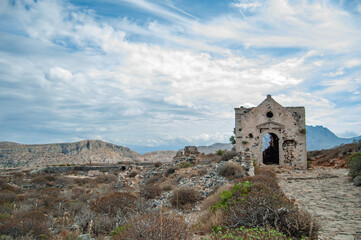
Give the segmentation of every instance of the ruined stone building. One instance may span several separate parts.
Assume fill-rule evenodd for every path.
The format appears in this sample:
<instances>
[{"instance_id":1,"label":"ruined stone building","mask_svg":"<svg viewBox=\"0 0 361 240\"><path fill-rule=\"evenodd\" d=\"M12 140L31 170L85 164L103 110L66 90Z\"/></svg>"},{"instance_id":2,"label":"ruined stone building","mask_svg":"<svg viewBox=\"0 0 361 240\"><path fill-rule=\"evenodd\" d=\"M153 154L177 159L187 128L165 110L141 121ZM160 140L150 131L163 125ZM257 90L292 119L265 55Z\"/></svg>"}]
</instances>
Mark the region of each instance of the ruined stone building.
<instances>
[{"instance_id":1,"label":"ruined stone building","mask_svg":"<svg viewBox=\"0 0 361 240\"><path fill-rule=\"evenodd\" d=\"M240 108L235 108L235 119L236 151L241 153L246 158L254 159L257 165L268 164L275 164L295 167L303 169L307 168L306 132L305 123L305 107L283 107L272 98L270 94L267 97L259 106L250 108L245 108L241 106Z\"/></svg>"}]
</instances>

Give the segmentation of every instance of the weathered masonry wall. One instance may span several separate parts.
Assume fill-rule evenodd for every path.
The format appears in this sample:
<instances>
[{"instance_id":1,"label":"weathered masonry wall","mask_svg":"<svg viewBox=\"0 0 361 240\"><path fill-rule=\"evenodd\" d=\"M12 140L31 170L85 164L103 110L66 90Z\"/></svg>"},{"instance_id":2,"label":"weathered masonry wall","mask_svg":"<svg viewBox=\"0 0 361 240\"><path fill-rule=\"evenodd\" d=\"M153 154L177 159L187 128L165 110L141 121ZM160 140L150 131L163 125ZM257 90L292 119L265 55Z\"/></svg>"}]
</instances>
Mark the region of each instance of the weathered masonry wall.
<instances>
[{"instance_id":1,"label":"weathered masonry wall","mask_svg":"<svg viewBox=\"0 0 361 240\"><path fill-rule=\"evenodd\" d=\"M258 106L254 108L235 108L235 119L236 151L241 152L244 157L256 160L257 165L268 164L270 163L295 167L304 169L307 168L306 132L305 123L305 111L304 107L283 107L272 98L271 95L267 95L267 98ZM267 133L271 138L271 146L265 151L262 150L263 138Z\"/></svg>"}]
</instances>

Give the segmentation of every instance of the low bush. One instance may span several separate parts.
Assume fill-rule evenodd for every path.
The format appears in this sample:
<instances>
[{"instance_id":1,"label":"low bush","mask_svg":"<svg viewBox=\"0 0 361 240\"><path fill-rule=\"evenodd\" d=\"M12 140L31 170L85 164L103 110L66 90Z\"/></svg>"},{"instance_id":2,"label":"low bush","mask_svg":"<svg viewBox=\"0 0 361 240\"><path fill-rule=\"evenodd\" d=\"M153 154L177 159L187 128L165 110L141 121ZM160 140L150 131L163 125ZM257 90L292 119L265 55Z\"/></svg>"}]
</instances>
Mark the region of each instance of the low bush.
<instances>
[{"instance_id":1,"label":"low bush","mask_svg":"<svg viewBox=\"0 0 361 240\"><path fill-rule=\"evenodd\" d=\"M181 168L187 168L195 166L191 163L189 162L183 162L178 165L180 169Z\"/></svg>"},{"instance_id":2,"label":"low bush","mask_svg":"<svg viewBox=\"0 0 361 240\"><path fill-rule=\"evenodd\" d=\"M225 152L226 151L220 149L216 151L216 153L218 156L222 156Z\"/></svg>"},{"instance_id":3,"label":"low bush","mask_svg":"<svg viewBox=\"0 0 361 240\"><path fill-rule=\"evenodd\" d=\"M0 204L9 203L10 203L14 202L17 196L17 194L10 190L3 190L1 191L0 192Z\"/></svg>"},{"instance_id":4,"label":"low bush","mask_svg":"<svg viewBox=\"0 0 361 240\"><path fill-rule=\"evenodd\" d=\"M20 193L21 191L18 187L11 185L7 183L6 183L2 185L1 186L1 190L7 190L11 191L15 193Z\"/></svg>"},{"instance_id":5,"label":"low bush","mask_svg":"<svg viewBox=\"0 0 361 240\"><path fill-rule=\"evenodd\" d=\"M180 168L176 167L169 167L166 172L166 176L168 176L172 174L177 170Z\"/></svg>"},{"instance_id":6,"label":"low bush","mask_svg":"<svg viewBox=\"0 0 361 240\"><path fill-rule=\"evenodd\" d=\"M245 175L245 170L241 165L234 163L227 163L226 165L222 166L218 169L218 175L229 178L237 178L244 177Z\"/></svg>"},{"instance_id":7,"label":"low bush","mask_svg":"<svg viewBox=\"0 0 361 240\"><path fill-rule=\"evenodd\" d=\"M133 171L129 173L128 176L128 177L133 178L138 174L137 172Z\"/></svg>"},{"instance_id":8,"label":"low bush","mask_svg":"<svg viewBox=\"0 0 361 240\"><path fill-rule=\"evenodd\" d=\"M271 227L280 231L289 236L297 237L308 236L312 239L317 238L317 233L319 229L319 226L315 220L307 213L294 206L290 200L285 197L281 191L276 191L265 183L255 182L250 184L245 192L244 188L240 188L233 192L231 197L226 194L227 200L226 204L219 202L213 207L223 206L225 214L225 226L234 228L235 227L245 226L250 228L259 227L266 228Z\"/></svg>"},{"instance_id":9,"label":"low bush","mask_svg":"<svg viewBox=\"0 0 361 240\"><path fill-rule=\"evenodd\" d=\"M217 202L221 201L221 194L225 191L230 191L230 190L232 187L232 185L228 184L226 184L219 187L219 188L215 190L215 192L206 198L203 202L201 208L201 210L210 210L212 206L214 206L216 203Z\"/></svg>"},{"instance_id":10,"label":"low bush","mask_svg":"<svg viewBox=\"0 0 361 240\"><path fill-rule=\"evenodd\" d=\"M177 215L171 214L167 215L159 213L149 213L140 216L129 222L125 226L114 233L114 240L122 240L145 239L149 240L170 239L175 239L184 240L191 239L190 233L187 230L187 225L183 219L176 216Z\"/></svg>"},{"instance_id":11,"label":"low bush","mask_svg":"<svg viewBox=\"0 0 361 240\"><path fill-rule=\"evenodd\" d=\"M49 232L47 224L47 220L44 214L38 211L30 211L15 219L5 224L0 227L0 234L9 235L15 238L19 238L20 236L31 235L35 236L36 239L46 238L49 234Z\"/></svg>"},{"instance_id":12,"label":"low bush","mask_svg":"<svg viewBox=\"0 0 361 240\"><path fill-rule=\"evenodd\" d=\"M203 164L208 164L212 163L217 162L217 163L221 161L221 156L220 156L216 154L211 153L201 157L201 160Z\"/></svg>"},{"instance_id":13,"label":"low bush","mask_svg":"<svg viewBox=\"0 0 361 240\"><path fill-rule=\"evenodd\" d=\"M146 199L153 199L160 195L162 191L162 189L157 185L152 184L148 184L146 185L145 185L141 188L140 195Z\"/></svg>"},{"instance_id":14,"label":"low bush","mask_svg":"<svg viewBox=\"0 0 361 240\"><path fill-rule=\"evenodd\" d=\"M236 151L227 151L225 152L224 152L221 158L222 161L227 161L232 159L236 156L238 155Z\"/></svg>"},{"instance_id":15,"label":"low bush","mask_svg":"<svg viewBox=\"0 0 361 240\"><path fill-rule=\"evenodd\" d=\"M359 153L354 153L348 158L347 162L347 166L349 171L349 175L353 178L358 177L356 176L361 176L361 152L357 152Z\"/></svg>"},{"instance_id":16,"label":"low bush","mask_svg":"<svg viewBox=\"0 0 361 240\"><path fill-rule=\"evenodd\" d=\"M242 227L234 229L235 230L224 230L221 228L216 228L212 234L210 235L211 239L212 240L231 240L250 239L254 239L275 240L289 240L289 237L282 233L278 232L274 230L266 230L262 228L253 228L249 229L242 226Z\"/></svg>"},{"instance_id":17,"label":"low bush","mask_svg":"<svg viewBox=\"0 0 361 240\"><path fill-rule=\"evenodd\" d=\"M162 176L159 175L151 177L145 182L146 185L147 183L147 185L156 183L160 181L161 177Z\"/></svg>"},{"instance_id":18,"label":"low bush","mask_svg":"<svg viewBox=\"0 0 361 240\"><path fill-rule=\"evenodd\" d=\"M129 193L121 192L111 192L113 193L109 193L93 202L91 205L91 209L96 212L112 216L115 216L117 213L119 211L125 214L132 212L135 210L135 205L136 197L133 195Z\"/></svg>"},{"instance_id":19,"label":"low bush","mask_svg":"<svg viewBox=\"0 0 361 240\"><path fill-rule=\"evenodd\" d=\"M157 168L163 165L161 162L157 162L153 165Z\"/></svg>"},{"instance_id":20,"label":"low bush","mask_svg":"<svg viewBox=\"0 0 361 240\"><path fill-rule=\"evenodd\" d=\"M189 187L183 187L177 190L174 190L171 198L170 201L173 207L182 208L188 207L190 205L195 203L201 199L201 197L199 191Z\"/></svg>"},{"instance_id":21,"label":"low bush","mask_svg":"<svg viewBox=\"0 0 361 240\"><path fill-rule=\"evenodd\" d=\"M208 173L208 172L207 168L203 167L204 168L198 169L198 174L199 176L203 176Z\"/></svg>"},{"instance_id":22,"label":"low bush","mask_svg":"<svg viewBox=\"0 0 361 240\"><path fill-rule=\"evenodd\" d=\"M117 177L113 175L100 175L96 176L94 179L93 178L91 182L92 182L96 184L109 184L109 183L117 181Z\"/></svg>"}]
</instances>

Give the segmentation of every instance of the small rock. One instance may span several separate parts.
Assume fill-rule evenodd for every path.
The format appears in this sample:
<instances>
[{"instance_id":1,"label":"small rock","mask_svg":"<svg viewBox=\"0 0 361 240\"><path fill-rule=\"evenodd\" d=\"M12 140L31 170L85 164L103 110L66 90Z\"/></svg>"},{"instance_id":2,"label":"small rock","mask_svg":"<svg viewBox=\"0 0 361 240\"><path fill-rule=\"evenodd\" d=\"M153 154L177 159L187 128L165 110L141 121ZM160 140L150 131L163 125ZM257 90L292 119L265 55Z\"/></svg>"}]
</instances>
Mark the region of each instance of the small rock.
<instances>
[{"instance_id":1,"label":"small rock","mask_svg":"<svg viewBox=\"0 0 361 240\"><path fill-rule=\"evenodd\" d=\"M353 182L355 186L361 186L361 176L358 176L354 178Z\"/></svg>"},{"instance_id":2,"label":"small rock","mask_svg":"<svg viewBox=\"0 0 361 240\"><path fill-rule=\"evenodd\" d=\"M94 238L91 238L90 234L81 234L83 235L79 235L77 238L77 240L94 240Z\"/></svg>"}]
</instances>

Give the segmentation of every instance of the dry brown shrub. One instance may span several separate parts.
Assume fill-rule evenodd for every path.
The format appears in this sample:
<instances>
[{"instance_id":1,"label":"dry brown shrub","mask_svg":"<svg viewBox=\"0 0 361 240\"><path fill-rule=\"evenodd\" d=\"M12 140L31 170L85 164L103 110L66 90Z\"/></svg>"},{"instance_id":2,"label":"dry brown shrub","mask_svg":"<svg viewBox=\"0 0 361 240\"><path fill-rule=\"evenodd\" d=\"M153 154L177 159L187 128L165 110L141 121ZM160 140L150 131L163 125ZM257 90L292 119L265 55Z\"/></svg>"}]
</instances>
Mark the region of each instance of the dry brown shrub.
<instances>
[{"instance_id":1,"label":"dry brown shrub","mask_svg":"<svg viewBox=\"0 0 361 240\"><path fill-rule=\"evenodd\" d=\"M9 202L7 203L11 203L15 201L17 196L18 195L14 192L10 190L4 190L0 191L0 204L3 204Z\"/></svg>"},{"instance_id":2,"label":"dry brown shrub","mask_svg":"<svg viewBox=\"0 0 361 240\"><path fill-rule=\"evenodd\" d=\"M22 192L21 189L18 188L18 187L11 185L7 183L6 183L2 185L1 186L1 190L7 190L11 191L15 193L19 193Z\"/></svg>"},{"instance_id":3,"label":"dry brown shrub","mask_svg":"<svg viewBox=\"0 0 361 240\"><path fill-rule=\"evenodd\" d=\"M137 172L133 171L127 175L129 176L127 177L134 178L138 173Z\"/></svg>"},{"instance_id":4,"label":"dry brown shrub","mask_svg":"<svg viewBox=\"0 0 361 240\"><path fill-rule=\"evenodd\" d=\"M207 168L203 167L205 168L198 169L198 174L199 176L203 176L208 173L208 172Z\"/></svg>"},{"instance_id":5,"label":"dry brown shrub","mask_svg":"<svg viewBox=\"0 0 361 240\"><path fill-rule=\"evenodd\" d=\"M87 178L74 178L74 184L75 184L79 186L83 186L88 183L91 182L91 179Z\"/></svg>"},{"instance_id":6,"label":"dry brown shrub","mask_svg":"<svg viewBox=\"0 0 361 240\"><path fill-rule=\"evenodd\" d=\"M155 176L153 176L146 180L145 184L150 185L148 184L153 184L159 182L161 180L161 176L159 175Z\"/></svg>"},{"instance_id":7,"label":"dry brown shrub","mask_svg":"<svg viewBox=\"0 0 361 240\"><path fill-rule=\"evenodd\" d=\"M100 175L96 176L96 178L92 179L91 182L97 184L103 184L107 183L108 184L114 182L115 182L117 181L117 177L113 175Z\"/></svg>"},{"instance_id":8,"label":"dry brown shrub","mask_svg":"<svg viewBox=\"0 0 361 240\"><path fill-rule=\"evenodd\" d=\"M221 157L221 161L227 161L232 159L236 156L238 156L238 153L235 151L226 151Z\"/></svg>"},{"instance_id":9,"label":"dry brown shrub","mask_svg":"<svg viewBox=\"0 0 361 240\"><path fill-rule=\"evenodd\" d=\"M147 184L143 186L142 187L140 191L140 195L146 199L153 199L160 195L162 191L162 190L158 185L152 184Z\"/></svg>"},{"instance_id":10,"label":"dry brown shrub","mask_svg":"<svg viewBox=\"0 0 361 240\"><path fill-rule=\"evenodd\" d=\"M218 174L221 176L229 178L237 178L244 177L245 175L245 170L241 165L231 162L233 163L228 163L225 165L220 167L218 171Z\"/></svg>"},{"instance_id":11,"label":"dry brown shrub","mask_svg":"<svg viewBox=\"0 0 361 240\"><path fill-rule=\"evenodd\" d=\"M157 168L163 165L163 163L159 162L157 162L153 165Z\"/></svg>"},{"instance_id":12,"label":"dry brown shrub","mask_svg":"<svg viewBox=\"0 0 361 240\"><path fill-rule=\"evenodd\" d=\"M41 189L38 191L37 191L39 198L43 197L44 196L56 197L59 196L60 192L60 190L56 188L52 188L46 187L48 188Z\"/></svg>"},{"instance_id":13,"label":"dry brown shrub","mask_svg":"<svg viewBox=\"0 0 361 240\"><path fill-rule=\"evenodd\" d=\"M25 235L30 233L37 238L44 238L41 236L49 236L49 231L48 229L46 216L42 212L36 211L31 211L24 214L18 218L13 219L12 221L5 224L0 227L0 234L9 235L13 237L18 238Z\"/></svg>"},{"instance_id":14,"label":"dry brown shrub","mask_svg":"<svg viewBox=\"0 0 361 240\"><path fill-rule=\"evenodd\" d=\"M220 156L216 154L211 153L201 157L201 162L204 164L215 163L213 162L218 163L221 161L221 156Z\"/></svg>"},{"instance_id":15,"label":"dry brown shrub","mask_svg":"<svg viewBox=\"0 0 361 240\"><path fill-rule=\"evenodd\" d=\"M174 186L171 184L167 182L168 183L164 183L160 185L162 191L166 192L170 191L174 189Z\"/></svg>"},{"instance_id":16,"label":"dry brown shrub","mask_svg":"<svg viewBox=\"0 0 361 240\"><path fill-rule=\"evenodd\" d=\"M145 239L149 240L170 239L184 240L191 239L191 235L187 229L187 225L183 219L173 214L167 214L167 215L159 213L150 213L140 216L129 222L125 225L126 229L119 234L113 239L118 240L124 240Z\"/></svg>"},{"instance_id":17,"label":"dry brown shrub","mask_svg":"<svg viewBox=\"0 0 361 240\"><path fill-rule=\"evenodd\" d=\"M180 168L178 167L169 167L166 172L165 175L168 176L172 174Z\"/></svg>"},{"instance_id":18,"label":"dry brown shrub","mask_svg":"<svg viewBox=\"0 0 361 240\"><path fill-rule=\"evenodd\" d=\"M208 211L204 213L204 214L200 216L197 222L193 227L193 229L199 233L203 234L210 233L213 228L218 226L222 226L224 222L224 215L223 211L218 210L214 212Z\"/></svg>"},{"instance_id":19,"label":"dry brown shrub","mask_svg":"<svg viewBox=\"0 0 361 240\"><path fill-rule=\"evenodd\" d=\"M137 199L133 194L122 192L111 192L113 193L109 193L93 202L91 205L91 209L96 212L112 216L116 215L118 211L120 211L124 213L133 212L135 209L135 204Z\"/></svg>"},{"instance_id":20,"label":"dry brown shrub","mask_svg":"<svg viewBox=\"0 0 361 240\"><path fill-rule=\"evenodd\" d=\"M201 196L199 192L199 191L189 187L183 187L181 188L173 191L172 198L171 196L170 201L173 207L181 208L185 208L190 207L195 203L200 200L201 200Z\"/></svg>"}]
</instances>

